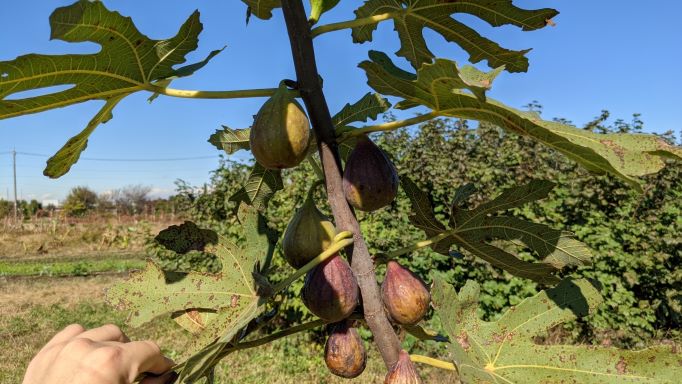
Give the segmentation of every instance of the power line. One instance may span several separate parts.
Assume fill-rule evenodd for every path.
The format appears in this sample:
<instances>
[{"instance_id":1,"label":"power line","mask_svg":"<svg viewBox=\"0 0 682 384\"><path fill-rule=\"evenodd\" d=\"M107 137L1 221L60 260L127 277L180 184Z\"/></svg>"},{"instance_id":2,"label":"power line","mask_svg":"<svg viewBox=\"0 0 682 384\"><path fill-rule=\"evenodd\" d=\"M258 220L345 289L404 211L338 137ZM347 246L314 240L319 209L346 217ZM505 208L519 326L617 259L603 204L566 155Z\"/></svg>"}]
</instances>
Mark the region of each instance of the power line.
<instances>
[{"instance_id":1,"label":"power line","mask_svg":"<svg viewBox=\"0 0 682 384\"><path fill-rule=\"evenodd\" d=\"M177 161L187 161L191 160L212 159L218 159L220 158L214 155L212 156L201 156L187 157L165 158L93 158L83 157L78 160L93 161L118 162L154 162ZM39 157L52 157L49 155L35 153L22 152L15 152L18 154L26 156Z\"/></svg>"}]
</instances>

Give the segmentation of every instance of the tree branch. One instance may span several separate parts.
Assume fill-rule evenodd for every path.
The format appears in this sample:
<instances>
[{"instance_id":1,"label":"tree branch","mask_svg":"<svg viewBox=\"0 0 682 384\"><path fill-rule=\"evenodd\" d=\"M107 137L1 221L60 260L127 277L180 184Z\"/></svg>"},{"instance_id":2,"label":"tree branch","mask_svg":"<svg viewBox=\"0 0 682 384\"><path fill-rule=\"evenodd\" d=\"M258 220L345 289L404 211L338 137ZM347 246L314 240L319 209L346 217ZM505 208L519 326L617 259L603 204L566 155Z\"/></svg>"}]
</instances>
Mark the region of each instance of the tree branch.
<instances>
[{"instance_id":1,"label":"tree branch","mask_svg":"<svg viewBox=\"0 0 682 384\"><path fill-rule=\"evenodd\" d=\"M356 276L361 292L365 319L370 329L387 368L393 366L397 360L400 349L400 343L384 311L374 271L373 263L356 218L345 198L342 185L342 168L337 145L334 125L323 93L317 68L310 27L301 0L282 0L282 7L290 40L300 94L305 104L317 139L318 149L326 179L327 195L338 230L348 230L354 233L354 242L351 262L351 266Z\"/></svg>"}]
</instances>

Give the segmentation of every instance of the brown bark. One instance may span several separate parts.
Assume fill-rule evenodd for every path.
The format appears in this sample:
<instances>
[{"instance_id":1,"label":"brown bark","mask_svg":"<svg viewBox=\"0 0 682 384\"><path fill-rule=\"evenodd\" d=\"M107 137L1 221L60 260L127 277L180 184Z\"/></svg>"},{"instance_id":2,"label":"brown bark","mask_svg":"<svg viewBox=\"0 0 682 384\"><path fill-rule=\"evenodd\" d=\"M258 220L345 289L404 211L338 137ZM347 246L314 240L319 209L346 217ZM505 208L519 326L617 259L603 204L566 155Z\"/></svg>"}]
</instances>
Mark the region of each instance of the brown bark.
<instances>
[{"instance_id":1,"label":"brown bark","mask_svg":"<svg viewBox=\"0 0 682 384\"><path fill-rule=\"evenodd\" d=\"M377 346L387 367L392 367L397 361L400 350L400 343L384 311L374 271L374 266L366 244L362 236L358 222L344 196L342 182L342 168L336 141L335 130L322 88L320 78L317 70L314 49L306 14L301 0L282 0L282 6L291 45L296 72L299 91L304 102L317 139L319 153L325 175L328 198L337 228L354 232L354 243L351 261L351 266L357 278L363 302L365 320L373 334Z\"/></svg>"}]
</instances>

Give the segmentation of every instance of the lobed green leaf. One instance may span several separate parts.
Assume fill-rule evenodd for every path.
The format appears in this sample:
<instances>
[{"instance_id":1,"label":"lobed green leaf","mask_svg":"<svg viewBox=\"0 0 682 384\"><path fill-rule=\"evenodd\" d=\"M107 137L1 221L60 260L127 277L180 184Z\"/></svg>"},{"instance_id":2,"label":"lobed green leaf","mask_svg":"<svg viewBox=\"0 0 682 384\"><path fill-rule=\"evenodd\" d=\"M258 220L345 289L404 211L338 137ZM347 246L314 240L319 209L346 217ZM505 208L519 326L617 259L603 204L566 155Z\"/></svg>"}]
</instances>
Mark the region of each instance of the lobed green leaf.
<instances>
[{"instance_id":1,"label":"lobed green leaf","mask_svg":"<svg viewBox=\"0 0 682 384\"><path fill-rule=\"evenodd\" d=\"M369 85L377 91L385 95L391 95L403 98L395 107L402 109L424 105L440 115L490 122L512 132L532 138L560 152L580 164L589 171L599 174L610 173L622 179L641 192L642 189L637 177L657 172L665 166L665 158L682 159L682 148L670 145L661 138L654 135L636 134L599 134L556 122L544 121L536 113L519 111L492 100L484 100L465 91L474 92L471 88L462 86L462 74L457 72L454 62L438 58L434 64L424 64L415 76L396 67L385 54L378 52L370 52L370 61L364 61L360 65L367 73ZM438 72L441 76L432 76Z\"/></svg>"},{"instance_id":2,"label":"lobed green leaf","mask_svg":"<svg viewBox=\"0 0 682 384\"><path fill-rule=\"evenodd\" d=\"M375 120L379 114L386 112L392 106L386 99L375 93L367 93L359 100L352 104L348 103L337 113L332 118L333 124L337 129L345 127L354 122L365 122L370 119Z\"/></svg>"},{"instance_id":3,"label":"lobed green leaf","mask_svg":"<svg viewBox=\"0 0 682 384\"><path fill-rule=\"evenodd\" d=\"M139 326L163 314L172 313L178 323L197 335L189 349L198 352L184 363L181 377L198 374L206 375L217 362L216 358L222 350L250 321L263 312L263 305L267 296L262 293L267 282L263 276L267 271L273 252L277 236L268 229L263 218L255 208L241 204L238 216L247 241L245 247L239 247L220 236L214 252L223 266L219 274L191 272L172 282L168 282L163 271L150 260L146 269L132 275L129 279L110 288L107 293L107 302L119 309L131 312L128 321L133 326ZM173 228L164 234L184 233L183 237L206 242L206 230L197 230L191 224Z\"/></svg>"},{"instance_id":4,"label":"lobed green leaf","mask_svg":"<svg viewBox=\"0 0 682 384\"><path fill-rule=\"evenodd\" d=\"M674 383L682 372L680 363L682 356L671 347L661 346L638 351L580 345L541 345L534 342L535 337L544 336L552 327L589 314L602 302L601 294L586 280L564 280L554 288L538 293L505 312L499 320L494 322L485 322L478 317L479 285L469 280L459 293L439 276L434 276L432 295L434 308L443 322L443 327L451 341L451 352L462 381L469 383L523 383L527 382L599 384L606 383Z\"/></svg>"},{"instance_id":5,"label":"lobed green leaf","mask_svg":"<svg viewBox=\"0 0 682 384\"><path fill-rule=\"evenodd\" d=\"M475 190L470 184L457 189L453 203L449 229L436 218L427 193L421 190L408 178L401 178L403 188L411 202L414 213L409 219L414 225L422 230L435 242L429 246L435 251L448 256L451 246L456 245L493 265L503 269L514 275L545 284L556 284L560 280L553 274L564 267L590 264L592 255L590 249L582 243L572 238L570 233L552 229L546 225L528 222L519 218L504 216L493 216L494 213L507 210L545 197L553 187L553 183L542 180L533 180L527 184L506 190L493 200L483 203L472 209L465 209L459 206ZM518 240L537 254L542 261L536 262L524 261L512 254L488 243L495 239L510 242L516 246Z\"/></svg>"},{"instance_id":6,"label":"lobed green leaf","mask_svg":"<svg viewBox=\"0 0 682 384\"><path fill-rule=\"evenodd\" d=\"M448 41L456 43L469 53L472 64L486 59L491 67L505 67L512 72L526 72L528 67L528 59L524 56L529 50L514 51L503 48L496 43L482 36L473 29L454 19L451 15L468 14L478 17L493 26L513 25L528 31L543 28L558 12L552 9L526 10L514 6L510 0L483 1L479 0L446 1L438 0L368 0L354 12L359 19L385 14L390 14L399 37L401 46L396 54L407 59L414 68L419 68L425 63L431 63L435 55L428 49L422 30L428 28L440 34ZM377 27L377 23L352 28L353 40L357 43L371 41L373 32Z\"/></svg>"},{"instance_id":7,"label":"lobed green leaf","mask_svg":"<svg viewBox=\"0 0 682 384\"><path fill-rule=\"evenodd\" d=\"M245 185L228 199L239 204L243 202L258 209L264 209L267 205L269 201L275 193L283 188L283 184L281 176L281 170L268 169L256 162L253 167L248 179Z\"/></svg>"},{"instance_id":8,"label":"lobed green leaf","mask_svg":"<svg viewBox=\"0 0 682 384\"><path fill-rule=\"evenodd\" d=\"M220 150L224 150L229 155L233 154L238 151L243 149L248 150L250 149L250 144L249 140L250 134L250 128L240 129L232 129L223 125L223 130L217 130L207 141Z\"/></svg>"},{"instance_id":9,"label":"lobed green leaf","mask_svg":"<svg viewBox=\"0 0 682 384\"><path fill-rule=\"evenodd\" d=\"M276 8L282 7L280 0L241 0L248 6L247 17L247 22L250 14L252 14L261 19L266 20L270 19L272 16L272 11Z\"/></svg>"},{"instance_id":10,"label":"lobed green leaf","mask_svg":"<svg viewBox=\"0 0 682 384\"><path fill-rule=\"evenodd\" d=\"M71 42L93 42L99 44L101 48L97 53L56 55L31 54L18 57L13 60L0 62L0 119L8 118L45 111L91 100L105 100L105 104L82 132L70 139L58 153L49 160L44 175L55 178L63 176L78 159L82 151L86 148L89 137L98 125L111 119L113 109L124 97L153 85L167 85L169 79L190 74L202 67L220 51L214 51L204 61L175 70L173 66L184 63L186 55L197 48L198 36L202 29L198 12L194 12L181 27L174 37L162 40L152 40L140 32L129 18L106 9L102 2L80 0L68 6L57 8L50 17L51 38ZM15 94L25 91L38 90L54 86L70 86L64 90L36 96L10 98Z\"/></svg>"}]
</instances>

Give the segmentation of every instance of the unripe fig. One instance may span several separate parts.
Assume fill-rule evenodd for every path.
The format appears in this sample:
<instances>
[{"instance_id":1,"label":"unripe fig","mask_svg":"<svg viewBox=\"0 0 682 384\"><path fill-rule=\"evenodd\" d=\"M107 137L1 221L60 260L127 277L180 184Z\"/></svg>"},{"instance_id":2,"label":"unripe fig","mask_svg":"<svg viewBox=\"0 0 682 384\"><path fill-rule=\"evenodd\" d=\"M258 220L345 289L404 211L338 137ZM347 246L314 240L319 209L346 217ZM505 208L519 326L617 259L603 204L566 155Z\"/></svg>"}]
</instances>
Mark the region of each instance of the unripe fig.
<instances>
[{"instance_id":1,"label":"unripe fig","mask_svg":"<svg viewBox=\"0 0 682 384\"><path fill-rule=\"evenodd\" d=\"M364 211L374 211L391 203L397 195L398 187L398 178L396 170L393 164L383 151L366 136L359 136L356 145L348 157L343 176L343 186L346 199L355 208Z\"/></svg>"},{"instance_id":2,"label":"unripe fig","mask_svg":"<svg viewBox=\"0 0 682 384\"><path fill-rule=\"evenodd\" d=\"M353 378L358 376L364 371L366 364L366 353L362 339L355 328L350 328L345 320L334 325L325 345L325 362L329 370L335 375L346 378Z\"/></svg>"},{"instance_id":3,"label":"unripe fig","mask_svg":"<svg viewBox=\"0 0 682 384\"><path fill-rule=\"evenodd\" d=\"M422 384L422 381L417 372L416 368L410 359L409 355L405 350L401 350L398 360L394 366L389 371L385 379L384 384Z\"/></svg>"},{"instance_id":4,"label":"unripe fig","mask_svg":"<svg viewBox=\"0 0 682 384\"><path fill-rule=\"evenodd\" d=\"M265 102L256 115L250 134L250 148L257 161L266 168L275 169L291 168L299 164L306 156L310 138L310 128L308 118L300 105L295 99L291 91L282 83L273 96Z\"/></svg>"},{"instance_id":5,"label":"unripe fig","mask_svg":"<svg viewBox=\"0 0 682 384\"><path fill-rule=\"evenodd\" d=\"M358 303L359 289L355 276L347 262L337 254L331 257L318 265L307 274L302 291L302 299L307 308L315 315L328 322L338 322L348 317L353 311Z\"/></svg>"},{"instance_id":6,"label":"unripe fig","mask_svg":"<svg viewBox=\"0 0 682 384\"><path fill-rule=\"evenodd\" d=\"M390 260L387 265L386 275L381 287L383 303L392 319L399 324L408 325L412 325L418 323L427 313L430 301L430 294L424 282L417 276L394 260Z\"/></svg>"},{"instance_id":7,"label":"unripe fig","mask_svg":"<svg viewBox=\"0 0 682 384\"><path fill-rule=\"evenodd\" d=\"M285 231L282 243L283 254L288 263L294 268L299 269L322 252L331 245L333 239L336 234L334 224L324 215L317 209L312 198L308 197L302 206L297 211L289 223Z\"/></svg>"}]
</instances>

